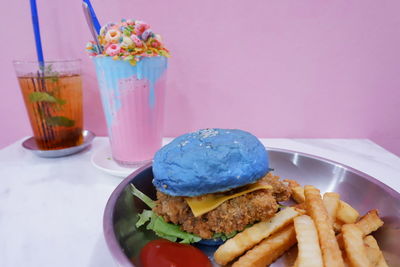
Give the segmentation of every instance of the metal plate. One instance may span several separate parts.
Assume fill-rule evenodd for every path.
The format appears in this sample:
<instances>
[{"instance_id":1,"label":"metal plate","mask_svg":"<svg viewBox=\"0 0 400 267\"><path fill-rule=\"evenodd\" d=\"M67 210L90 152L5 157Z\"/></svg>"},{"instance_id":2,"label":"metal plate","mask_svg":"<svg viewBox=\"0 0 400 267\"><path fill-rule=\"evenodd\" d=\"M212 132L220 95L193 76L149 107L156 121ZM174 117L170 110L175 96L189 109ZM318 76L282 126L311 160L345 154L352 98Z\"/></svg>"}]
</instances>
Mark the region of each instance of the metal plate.
<instances>
[{"instance_id":1,"label":"metal plate","mask_svg":"<svg viewBox=\"0 0 400 267\"><path fill-rule=\"evenodd\" d=\"M26 149L31 151L36 155L40 157L47 158L53 158L62 157L70 155L75 154L89 147L95 136L96 135L92 132L88 130L84 130L83 132L82 130L83 139L84 139L82 144L77 146L62 149L48 150L40 150L37 145L35 140L34 137L31 137L26 140L22 143L22 146Z\"/></svg>"},{"instance_id":2,"label":"metal plate","mask_svg":"<svg viewBox=\"0 0 400 267\"><path fill-rule=\"evenodd\" d=\"M374 234L390 266L400 266L400 254L398 248L398 240L400 240L400 194L374 178L347 166L314 156L292 151L276 149L268 149L270 157L270 167L274 169L274 174L279 175L283 178L294 179L303 185L314 185L323 192L331 191L338 192L343 200L349 203L362 214L372 209L378 209L385 224ZM116 262L122 266L134 266L129 259L133 260L136 265L141 248L149 241L157 238L150 230L136 229L134 225L137 220L137 215L145 206L141 201L133 197L129 190L129 183L133 183L137 188L155 200L155 190L151 182L152 177L151 165L146 165L129 176L118 186L112 194L105 209L103 225L107 244ZM271 265L272 267L291 266L296 253L292 251ZM201 247L205 253L211 257L215 248L209 247Z\"/></svg>"}]
</instances>

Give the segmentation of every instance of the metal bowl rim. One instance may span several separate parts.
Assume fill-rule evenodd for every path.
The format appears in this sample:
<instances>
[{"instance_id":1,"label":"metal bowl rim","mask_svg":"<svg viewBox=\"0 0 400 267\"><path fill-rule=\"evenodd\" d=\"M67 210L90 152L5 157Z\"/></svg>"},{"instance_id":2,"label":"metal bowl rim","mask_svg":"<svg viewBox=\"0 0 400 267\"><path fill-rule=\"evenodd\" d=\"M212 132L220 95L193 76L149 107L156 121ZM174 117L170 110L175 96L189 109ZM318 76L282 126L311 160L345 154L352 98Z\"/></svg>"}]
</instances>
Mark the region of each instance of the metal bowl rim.
<instances>
[{"instance_id":1,"label":"metal bowl rim","mask_svg":"<svg viewBox=\"0 0 400 267\"><path fill-rule=\"evenodd\" d=\"M136 176L148 168L153 164L150 162L135 171L124 179L122 181L114 190L108 200L105 209L103 217L103 229L106 242L109 249L112 255L117 262L125 266L129 265L135 267L135 266L123 252L114 233L113 224L113 208L115 205L118 198L125 188L132 180ZM400 201L400 193L390 187L382 182L371 176L354 168L338 162L318 156L302 152L292 150L270 147L266 147L268 151L272 151L290 154L297 154L309 158L331 164L333 164L346 170L354 173L362 177L387 191L391 196Z\"/></svg>"}]
</instances>

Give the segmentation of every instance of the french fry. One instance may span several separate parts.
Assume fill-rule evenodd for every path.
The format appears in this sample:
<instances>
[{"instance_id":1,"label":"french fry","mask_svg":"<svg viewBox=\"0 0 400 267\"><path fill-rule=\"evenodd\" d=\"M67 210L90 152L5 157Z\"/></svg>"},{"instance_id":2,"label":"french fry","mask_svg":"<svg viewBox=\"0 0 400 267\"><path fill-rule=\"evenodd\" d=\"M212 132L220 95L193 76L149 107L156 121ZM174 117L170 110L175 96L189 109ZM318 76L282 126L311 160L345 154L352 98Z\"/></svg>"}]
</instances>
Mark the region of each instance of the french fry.
<instances>
[{"instance_id":1,"label":"french fry","mask_svg":"<svg viewBox=\"0 0 400 267\"><path fill-rule=\"evenodd\" d=\"M304 192L304 188L300 186L297 186L292 188L292 193L291 197L298 203L303 203L305 200Z\"/></svg>"},{"instance_id":2,"label":"french fry","mask_svg":"<svg viewBox=\"0 0 400 267\"><path fill-rule=\"evenodd\" d=\"M372 267L367 257L366 251L364 245L363 234L359 228L354 224L345 224L342 228L343 237L344 245L347 257L352 267Z\"/></svg>"},{"instance_id":3,"label":"french fry","mask_svg":"<svg viewBox=\"0 0 400 267\"><path fill-rule=\"evenodd\" d=\"M346 255L345 251L342 251L343 255L342 253L345 267L351 267L349 263L349 261Z\"/></svg>"},{"instance_id":4,"label":"french fry","mask_svg":"<svg viewBox=\"0 0 400 267\"><path fill-rule=\"evenodd\" d=\"M340 221L336 220L335 221L333 225L334 230L337 234L338 233L341 231L341 228L344 223Z\"/></svg>"},{"instance_id":5,"label":"french fry","mask_svg":"<svg viewBox=\"0 0 400 267\"><path fill-rule=\"evenodd\" d=\"M364 236L368 235L372 232L376 231L379 228L385 223L380 219L378 211L376 209L370 211L359 220L356 224L360 229L364 235Z\"/></svg>"},{"instance_id":6,"label":"french fry","mask_svg":"<svg viewBox=\"0 0 400 267\"><path fill-rule=\"evenodd\" d=\"M338 219L345 223L352 223L356 222L357 218L359 217L359 213L352 207L347 203L341 200L339 201L339 205L337 208L336 215ZM303 203L305 200L304 192L304 188L300 186L296 186L292 188L292 198L298 203ZM337 194L335 193L328 193L331 194Z\"/></svg>"},{"instance_id":7,"label":"french fry","mask_svg":"<svg viewBox=\"0 0 400 267\"><path fill-rule=\"evenodd\" d=\"M328 214L329 220L332 226L334 226L339 205L340 195L336 193L332 192L328 192L323 195L323 202Z\"/></svg>"},{"instance_id":8,"label":"french fry","mask_svg":"<svg viewBox=\"0 0 400 267\"><path fill-rule=\"evenodd\" d=\"M300 203L292 205L291 207L293 207L298 210L300 209L301 210L305 210L306 208L304 201L303 203Z\"/></svg>"},{"instance_id":9,"label":"french fry","mask_svg":"<svg viewBox=\"0 0 400 267\"><path fill-rule=\"evenodd\" d=\"M298 241L298 255L293 267L357 267L361 266L370 267L388 267L383 254L374 238L368 235L383 225L377 210L371 210L359 219L360 214L349 204L341 200L339 194L330 192L324 194L322 199L319 190L312 186L303 187L296 183L289 183L293 198L297 204L282 210L268 221L258 223L240 233L218 248L214 255L214 259L218 264L225 265L238 257L231 267L248 267L252 266L259 267L268 265L272 263ZM335 237L334 230L341 233ZM344 250L342 255L340 248ZM302 215L306 213L310 216Z\"/></svg>"},{"instance_id":10,"label":"french fry","mask_svg":"<svg viewBox=\"0 0 400 267\"><path fill-rule=\"evenodd\" d=\"M316 226L318 234L320 244L322 252L322 255L325 267L344 267L344 263L332 226L329 222L329 218L320 195L320 191L312 186L305 186L304 189L307 211L313 220Z\"/></svg>"},{"instance_id":11,"label":"french fry","mask_svg":"<svg viewBox=\"0 0 400 267\"><path fill-rule=\"evenodd\" d=\"M378 249L371 247L367 245L364 245L365 250L366 254L367 257L369 261L371 266L376 266L379 261L380 257L380 252Z\"/></svg>"},{"instance_id":12,"label":"french fry","mask_svg":"<svg viewBox=\"0 0 400 267\"><path fill-rule=\"evenodd\" d=\"M360 219L355 225L360 229L364 237L375 231L383 225L384 223L380 218L377 210L372 210L368 212L362 217ZM337 240L340 248L343 248L343 238L342 234L338 234L340 235L337 235Z\"/></svg>"},{"instance_id":13,"label":"french fry","mask_svg":"<svg viewBox=\"0 0 400 267\"><path fill-rule=\"evenodd\" d=\"M294 262L293 267L299 267L298 262L298 256Z\"/></svg>"},{"instance_id":14,"label":"french fry","mask_svg":"<svg viewBox=\"0 0 400 267\"><path fill-rule=\"evenodd\" d=\"M387 263L385 259L381 250L380 249L376 240L373 236L369 235L364 238L364 243L365 245L378 251L378 257L377 262L375 266L378 267L388 267Z\"/></svg>"},{"instance_id":15,"label":"french fry","mask_svg":"<svg viewBox=\"0 0 400 267\"><path fill-rule=\"evenodd\" d=\"M359 214L357 210L352 207L347 203L343 201L340 201L339 203L339 207L337 211L336 217L341 221L347 224L351 224L356 222L359 216Z\"/></svg>"},{"instance_id":16,"label":"french fry","mask_svg":"<svg viewBox=\"0 0 400 267\"><path fill-rule=\"evenodd\" d=\"M329 217L332 222L333 228L336 232L340 232L341 227L342 229L343 222L339 221L336 220L336 215L339 209L340 205L339 203L343 201L341 200L337 201L331 199L333 198L335 199L339 194L331 192L329 192L324 194L324 199L323 197L325 208L327 209ZM292 188L292 197L298 204L293 206L295 207L299 207L301 208L303 204L305 199L304 192L304 188L301 186L297 186ZM330 196L328 197L329 201L325 200L326 199L325 195ZM347 206L346 204L342 204L342 205L345 209ZM341 211L342 215L347 213L343 211ZM346 215L343 216L346 218ZM330 207L327 206L330 205ZM335 214L335 216L332 215ZM335 220L332 219L335 218Z\"/></svg>"},{"instance_id":17,"label":"french fry","mask_svg":"<svg viewBox=\"0 0 400 267\"><path fill-rule=\"evenodd\" d=\"M250 250L236 261L233 263L232 267L264 267L272 263L286 251L296 243L296 237L295 233L294 226L291 225L278 232L275 233Z\"/></svg>"},{"instance_id":18,"label":"french fry","mask_svg":"<svg viewBox=\"0 0 400 267\"><path fill-rule=\"evenodd\" d=\"M319 246L318 234L313 221L310 217L306 215L295 217L294 221L294 225L296 233L296 237L298 244L298 254L296 262L297 267L323 267L323 262L322 257L321 250Z\"/></svg>"},{"instance_id":19,"label":"french fry","mask_svg":"<svg viewBox=\"0 0 400 267\"><path fill-rule=\"evenodd\" d=\"M238 234L234 237L228 240L222 245L218 248L214 254L214 259L218 264L225 265L237 257L241 255L247 250L251 248L260 242L260 241L283 228L291 223L295 217L301 214L293 208L287 207L277 213L271 218L267 221L258 223L246 229L242 232Z\"/></svg>"}]
</instances>

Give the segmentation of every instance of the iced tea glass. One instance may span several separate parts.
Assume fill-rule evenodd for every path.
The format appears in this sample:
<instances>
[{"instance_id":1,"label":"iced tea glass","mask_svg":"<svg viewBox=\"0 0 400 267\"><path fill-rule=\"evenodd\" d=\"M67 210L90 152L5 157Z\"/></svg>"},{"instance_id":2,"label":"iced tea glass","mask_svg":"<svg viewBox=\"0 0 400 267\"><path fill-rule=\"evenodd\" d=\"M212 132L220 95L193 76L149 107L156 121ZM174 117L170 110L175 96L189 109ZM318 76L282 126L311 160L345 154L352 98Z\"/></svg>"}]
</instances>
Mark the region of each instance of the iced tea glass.
<instances>
[{"instance_id":1,"label":"iced tea glass","mask_svg":"<svg viewBox=\"0 0 400 267\"><path fill-rule=\"evenodd\" d=\"M35 61L14 61L14 66L30 121L30 122L37 145L40 150L50 150L61 149L76 146L82 144L83 140L82 132L83 128L82 95L81 64L81 60L66 60L62 61L48 61L41 64Z\"/></svg>"}]
</instances>

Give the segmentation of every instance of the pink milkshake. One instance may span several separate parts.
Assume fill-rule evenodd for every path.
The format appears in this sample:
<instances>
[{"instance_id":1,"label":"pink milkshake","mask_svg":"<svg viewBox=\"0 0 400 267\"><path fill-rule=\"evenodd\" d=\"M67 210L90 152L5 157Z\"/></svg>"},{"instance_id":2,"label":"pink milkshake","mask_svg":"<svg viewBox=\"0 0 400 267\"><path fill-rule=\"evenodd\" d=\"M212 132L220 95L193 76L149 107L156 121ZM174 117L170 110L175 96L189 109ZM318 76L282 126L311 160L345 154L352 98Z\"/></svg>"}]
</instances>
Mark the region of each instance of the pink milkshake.
<instances>
[{"instance_id":1,"label":"pink milkshake","mask_svg":"<svg viewBox=\"0 0 400 267\"><path fill-rule=\"evenodd\" d=\"M116 113L111 128L111 143L112 153L115 160L120 163L129 165L130 162L140 162L152 159L156 151L161 147L162 139L163 114L165 89L165 77L161 78L155 85L155 98L161 102L152 108L149 104L150 92L150 86L148 81L144 80L139 80L135 77L131 77L120 81L121 93L120 97L121 101L121 107Z\"/></svg>"},{"instance_id":2,"label":"pink milkshake","mask_svg":"<svg viewBox=\"0 0 400 267\"><path fill-rule=\"evenodd\" d=\"M88 44L87 48L95 63L103 107L109 134L113 159L122 166L139 166L151 160L155 152L161 147L163 132L163 121L166 75L168 51L163 45L159 36L154 34L146 23L140 21L124 20L118 24L108 24L102 27L99 38L100 48L93 43Z\"/></svg>"}]
</instances>

